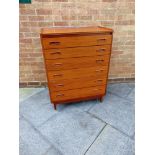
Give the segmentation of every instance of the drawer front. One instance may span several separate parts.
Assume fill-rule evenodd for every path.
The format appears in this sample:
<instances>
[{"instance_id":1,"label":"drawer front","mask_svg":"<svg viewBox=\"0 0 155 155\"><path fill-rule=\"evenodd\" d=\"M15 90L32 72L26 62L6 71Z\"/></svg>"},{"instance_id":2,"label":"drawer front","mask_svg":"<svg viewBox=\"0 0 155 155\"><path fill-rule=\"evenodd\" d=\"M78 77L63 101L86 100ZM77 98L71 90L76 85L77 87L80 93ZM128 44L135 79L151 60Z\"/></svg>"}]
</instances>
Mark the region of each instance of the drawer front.
<instances>
[{"instance_id":1,"label":"drawer front","mask_svg":"<svg viewBox=\"0 0 155 155\"><path fill-rule=\"evenodd\" d=\"M70 69L83 68L97 66L103 66L108 65L109 60L110 56L111 55L105 55L103 56L88 57L74 58L59 59L53 60L46 60L45 62L47 70L63 70Z\"/></svg>"},{"instance_id":2,"label":"drawer front","mask_svg":"<svg viewBox=\"0 0 155 155\"><path fill-rule=\"evenodd\" d=\"M70 70L54 71L49 71L47 72L48 78L49 81L54 80L70 79L76 78L80 78L85 77L87 78L91 76L104 76L104 78L107 74L108 70L108 66L104 66L100 67L92 67L88 68L74 69Z\"/></svg>"},{"instance_id":3,"label":"drawer front","mask_svg":"<svg viewBox=\"0 0 155 155\"><path fill-rule=\"evenodd\" d=\"M62 91L56 92L52 92L51 97L53 101L53 102L66 100L71 99L75 99L85 97L93 96L97 96L105 94L105 84L104 86L100 86L85 88L76 89L72 90Z\"/></svg>"},{"instance_id":4,"label":"drawer front","mask_svg":"<svg viewBox=\"0 0 155 155\"><path fill-rule=\"evenodd\" d=\"M82 78L76 79L78 78L67 80L68 79L62 80L52 80L49 84L52 89L52 91L57 91L66 90L80 88L95 86L102 86L106 84L106 77L100 76L93 76L95 77L91 76L93 77Z\"/></svg>"},{"instance_id":5,"label":"drawer front","mask_svg":"<svg viewBox=\"0 0 155 155\"><path fill-rule=\"evenodd\" d=\"M99 46L83 47L72 48L56 49L52 49L44 50L45 59L52 59L67 58L76 57L93 56L101 55L110 54L111 46L112 45L101 45L103 46Z\"/></svg>"},{"instance_id":6,"label":"drawer front","mask_svg":"<svg viewBox=\"0 0 155 155\"><path fill-rule=\"evenodd\" d=\"M110 35L93 35L89 36L77 36L63 37L47 38L43 38L42 40L42 44L44 49L57 48L74 47L86 46L99 45L111 44L112 40L112 36Z\"/></svg>"}]
</instances>

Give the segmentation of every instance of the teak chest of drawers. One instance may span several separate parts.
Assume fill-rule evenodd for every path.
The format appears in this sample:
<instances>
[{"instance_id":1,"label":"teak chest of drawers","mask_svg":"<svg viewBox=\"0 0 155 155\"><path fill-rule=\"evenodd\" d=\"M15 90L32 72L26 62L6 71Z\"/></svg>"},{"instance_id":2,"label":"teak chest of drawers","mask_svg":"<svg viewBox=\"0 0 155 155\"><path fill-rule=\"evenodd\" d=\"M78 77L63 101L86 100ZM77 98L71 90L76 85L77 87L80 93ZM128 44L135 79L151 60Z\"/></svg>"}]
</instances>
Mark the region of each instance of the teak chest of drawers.
<instances>
[{"instance_id":1,"label":"teak chest of drawers","mask_svg":"<svg viewBox=\"0 0 155 155\"><path fill-rule=\"evenodd\" d=\"M56 28L42 29L40 34L43 51L45 65L48 83L49 92L51 101L54 105L55 110L57 104L72 102L83 100L94 99L96 98L102 100L102 99L106 92L107 81L111 51L113 30L108 28L98 27L77 27L73 28Z\"/></svg>"}]
</instances>

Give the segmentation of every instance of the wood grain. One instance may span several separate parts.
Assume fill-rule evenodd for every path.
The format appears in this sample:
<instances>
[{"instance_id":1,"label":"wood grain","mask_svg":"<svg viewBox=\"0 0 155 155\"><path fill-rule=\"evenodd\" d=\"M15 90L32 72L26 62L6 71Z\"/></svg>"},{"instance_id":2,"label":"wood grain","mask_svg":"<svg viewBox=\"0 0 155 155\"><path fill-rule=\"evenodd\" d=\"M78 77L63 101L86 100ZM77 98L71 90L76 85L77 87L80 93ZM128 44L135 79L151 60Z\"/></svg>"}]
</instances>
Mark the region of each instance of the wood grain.
<instances>
[{"instance_id":1,"label":"wood grain","mask_svg":"<svg viewBox=\"0 0 155 155\"><path fill-rule=\"evenodd\" d=\"M59 80L53 80L49 83L51 84L49 84L53 91L69 90L71 89L82 88L94 86L102 86L106 84L106 78L102 76L92 76L85 78L86 77L80 78L76 78L68 80L69 79Z\"/></svg>"},{"instance_id":2,"label":"wood grain","mask_svg":"<svg viewBox=\"0 0 155 155\"><path fill-rule=\"evenodd\" d=\"M94 95L103 95L105 92L105 86L95 86L97 87L93 87L78 89L76 89L64 91L54 92L51 94L53 102L58 101L70 99L77 98Z\"/></svg>"},{"instance_id":3,"label":"wood grain","mask_svg":"<svg viewBox=\"0 0 155 155\"><path fill-rule=\"evenodd\" d=\"M109 28L101 27L92 26L88 27L70 27L64 28L66 27L62 27L58 28L60 27L50 28L45 28L41 29L41 35L56 35L71 34L97 34L95 33L104 34L105 32L112 33L113 31L113 30Z\"/></svg>"},{"instance_id":4,"label":"wood grain","mask_svg":"<svg viewBox=\"0 0 155 155\"><path fill-rule=\"evenodd\" d=\"M47 70L64 70L71 69L84 68L96 66L107 66L109 61L109 56L111 55L105 55L103 56L98 56L90 57L70 58L62 59L50 60L46 60L46 64Z\"/></svg>"},{"instance_id":5,"label":"wood grain","mask_svg":"<svg viewBox=\"0 0 155 155\"><path fill-rule=\"evenodd\" d=\"M75 69L69 70L53 71L48 71L47 73L49 82L50 81L55 80L70 79L83 77L88 78L88 77L96 75L97 76L101 76L101 74L104 78L105 77L108 71L107 68L108 70L108 66L103 66L101 67L95 67L85 68Z\"/></svg>"},{"instance_id":6,"label":"wood grain","mask_svg":"<svg viewBox=\"0 0 155 155\"><path fill-rule=\"evenodd\" d=\"M79 101L84 100L93 99L97 98L101 101L103 97L106 93L107 81L108 77L109 67L112 45L112 41L113 35L112 37L113 30L108 28L92 27L87 27L83 28L58 28L42 29L40 34L43 51L44 58L49 91L51 101L54 105L54 109L56 109L56 105L59 104Z\"/></svg>"},{"instance_id":7,"label":"wood grain","mask_svg":"<svg viewBox=\"0 0 155 155\"><path fill-rule=\"evenodd\" d=\"M104 35L100 34L102 35L93 35L93 37L87 36L88 35L84 36L80 36L64 37L48 38L43 38L43 48L45 49L58 48L75 47L87 46L100 45L111 44L112 38L112 36L110 35Z\"/></svg>"},{"instance_id":8,"label":"wood grain","mask_svg":"<svg viewBox=\"0 0 155 155\"><path fill-rule=\"evenodd\" d=\"M54 49L50 49L44 50L45 58L46 59L60 59L80 57L91 56L100 56L98 55L102 56L108 54L110 54L111 45L104 45L100 46L89 46L85 47L69 48Z\"/></svg>"}]
</instances>

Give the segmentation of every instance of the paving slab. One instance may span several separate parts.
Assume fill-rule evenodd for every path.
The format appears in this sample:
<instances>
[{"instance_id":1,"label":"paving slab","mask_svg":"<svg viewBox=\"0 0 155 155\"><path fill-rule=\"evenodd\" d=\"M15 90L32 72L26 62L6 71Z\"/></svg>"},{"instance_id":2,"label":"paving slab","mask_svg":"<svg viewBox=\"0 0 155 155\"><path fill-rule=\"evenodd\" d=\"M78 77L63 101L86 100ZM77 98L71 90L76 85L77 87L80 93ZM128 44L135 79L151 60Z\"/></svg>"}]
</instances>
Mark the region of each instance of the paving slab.
<instances>
[{"instance_id":1,"label":"paving slab","mask_svg":"<svg viewBox=\"0 0 155 155\"><path fill-rule=\"evenodd\" d=\"M126 98L127 99L133 101L131 102L135 102L135 89L133 87L133 89L128 95Z\"/></svg>"},{"instance_id":2,"label":"paving slab","mask_svg":"<svg viewBox=\"0 0 155 155\"><path fill-rule=\"evenodd\" d=\"M51 103L50 102L48 95L48 93L47 89L45 90L40 92L29 98L25 101L20 104L20 115L21 115L31 122L35 127L37 127L44 123L46 121L51 117L60 111L55 111ZM61 105L59 108L60 109Z\"/></svg>"},{"instance_id":3,"label":"paving slab","mask_svg":"<svg viewBox=\"0 0 155 155\"><path fill-rule=\"evenodd\" d=\"M42 155L63 155L63 153L54 147L52 147L44 154Z\"/></svg>"},{"instance_id":4,"label":"paving slab","mask_svg":"<svg viewBox=\"0 0 155 155\"><path fill-rule=\"evenodd\" d=\"M56 114L57 113L59 112L57 111L55 111L50 103L46 103L48 104L40 106L38 105L37 107L37 104L32 106L28 106L28 105L21 108L20 107L20 112L22 116L28 120L36 127L38 127L48 120L50 118Z\"/></svg>"},{"instance_id":5,"label":"paving slab","mask_svg":"<svg viewBox=\"0 0 155 155\"><path fill-rule=\"evenodd\" d=\"M131 86L130 88L128 83L118 83L116 84L108 84L107 91L112 93L121 97L127 97L127 95L131 92L132 88Z\"/></svg>"},{"instance_id":6,"label":"paving slab","mask_svg":"<svg viewBox=\"0 0 155 155\"><path fill-rule=\"evenodd\" d=\"M20 119L20 129L19 127L20 144L19 149L20 155L43 155L50 147L50 143L48 143L45 139L44 140L41 136L28 122L23 119Z\"/></svg>"},{"instance_id":7,"label":"paving slab","mask_svg":"<svg viewBox=\"0 0 155 155\"><path fill-rule=\"evenodd\" d=\"M19 155L28 155L32 152L31 148L29 148L28 144L24 142L24 141L20 136L19 138Z\"/></svg>"},{"instance_id":8,"label":"paving slab","mask_svg":"<svg viewBox=\"0 0 155 155\"><path fill-rule=\"evenodd\" d=\"M134 88L135 88L135 83L127 83L129 87Z\"/></svg>"},{"instance_id":9,"label":"paving slab","mask_svg":"<svg viewBox=\"0 0 155 155\"><path fill-rule=\"evenodd\" d=\"M111 125L107 125L101 133L93 144L89 149L86 154L87 155L134 155L134 141L129 138L110 126Z\"/></svg>"},{"instance_id":10,"label":"paving slab","mask_svg":"<svg viewBox=\"0 0 155 155\"><path fill-rule=\"evenodd\" d=\"M105 98L102 103L96 105L88 111L92 114L118 129L128 135L131 136L134 134L134 105L133 103L119 97L109 93L106 94Z\"/></svg>"},{"instance_id":11,"label":"paving slab","mask_svg":"<svg viewBox=\"0 0 155 155\"><path fill-rule=\"evenodd\" d=\"M57 105L57 110L54 110L53 106L50 102L50 100L48 94L48 90L46 89L32 96L31 97L24 101L20 104L20 115L22 115L27 119L36 127L38 127L50 118L56 114L62 112L62 110L67 111L86 111L97 103L97 100L88 101L84 102L73 103L67 104L63 104Z\"/></svg>"},{"instance_id":12,"label":"paving slab","mask_svg":"<svg viewBox=\"0 0 155 155\"><path fill-rule=\"evenodd\" d=\"M28 98L29 97L45 89L46 88L20 88L19 95L19 101L21 102Z\"/></svg>"},{"instance_id":13,"label":"paving slab","mask_svg":"<svg viewBox=\"0 0 155 155\"><path fill-rule=\"evenodd\" d=\"M86 155L102 155L102 153L105 155L133 155L134 127L134 97L135 87L134 83L124 83L119 86L116 84L112 84L113 86L108 86L108 92L105 98L102 103L96 100L92 100L60 105L57 106L57 111L54 110L53 105L51 105L47 88L38 92L34 90L35 93L28 97L21 100L20 107L20 155L74 155L83 155L87 150ZM117 91L120 86L122 95ZM112 124L105 127L105 123ZM106 130L107 130L103 135L102 133ZM128 140L124 140L126 136ZM116 154L112 153L116 151ZM116 141L117 145L114 144ZM97 135L99 137L96 139ZM102 132L100 136L101 130ZM115 150L111 152L111 150ZM87 152L88 147L89 149Z\"/></svg>"},{"instance_id":14,"label":"paving slab","mask_svg":"<svg viewBox=\"0 0 155 155\"><path fill-rule=\"evenodd\" d=\"M85 101L77 102L66 104L63 105L63 110L68 111L72 111L70 110L75 111L87 111L94 106L100 102L96 99L97 100L93 100ZM58 111L59 110L59 106L61 105L56 106L58 107Z\"/></svg>"},{"instance_id":15,"label":"paving slab","mask_svg":"<svg viewBox=\"0 0 155 155\"><path fill-rule=\"evenodd\" d=\"M43 90L33 95L26 100L27 101L31 102L32 104L32 102L40 104L45 103L46 103L50 102L49 93L47 88L44 88Z\"/></svg>"},{"instance_id":16,"label":"paving slab","mask_svg":"<svg viewBox=\"0 0 155 155\"><path fill-rule=\"evenodd\" d=\"M59 148L60 152L64 155L83 155L87 149L91 144L106 124L88 114L85 112L68 111L66 112L64 111L60 113L51 118L51 120L50 120L40 127L39 128L40 132L49 139L49 141Z\"/></svg>"}]
</instances>

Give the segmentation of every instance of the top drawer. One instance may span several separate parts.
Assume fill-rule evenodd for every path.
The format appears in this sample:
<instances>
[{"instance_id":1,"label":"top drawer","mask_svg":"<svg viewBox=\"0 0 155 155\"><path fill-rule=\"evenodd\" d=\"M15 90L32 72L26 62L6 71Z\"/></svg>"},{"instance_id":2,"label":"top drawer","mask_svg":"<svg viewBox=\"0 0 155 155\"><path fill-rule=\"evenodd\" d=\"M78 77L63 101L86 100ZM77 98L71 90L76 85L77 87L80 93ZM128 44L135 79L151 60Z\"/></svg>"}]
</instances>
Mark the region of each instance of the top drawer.
<instances>
[{"instance_id":1,"label":"top drawer","mask_svg":"<svg viewBox=\"0 0 155 155\"><path fill-rule=\"evenodd\" d=\"M88 36L90 35L84 36L76 36L72 35L74 36L64 37L47 38L43 38L42 40L42 44L44 49L58 48L73 47L88 46L95 45L100 45L111 44L112 40L112 35L94 35Z\"/></svg>"}]
</instances>

